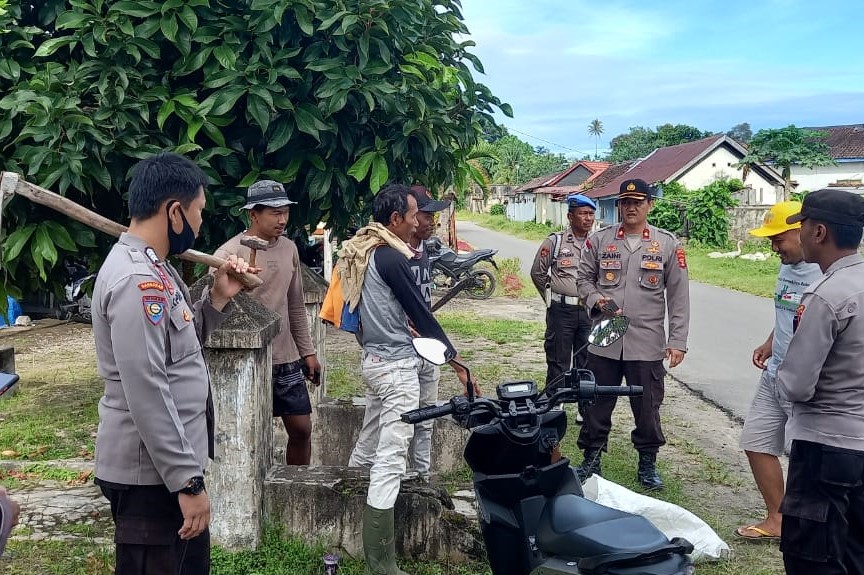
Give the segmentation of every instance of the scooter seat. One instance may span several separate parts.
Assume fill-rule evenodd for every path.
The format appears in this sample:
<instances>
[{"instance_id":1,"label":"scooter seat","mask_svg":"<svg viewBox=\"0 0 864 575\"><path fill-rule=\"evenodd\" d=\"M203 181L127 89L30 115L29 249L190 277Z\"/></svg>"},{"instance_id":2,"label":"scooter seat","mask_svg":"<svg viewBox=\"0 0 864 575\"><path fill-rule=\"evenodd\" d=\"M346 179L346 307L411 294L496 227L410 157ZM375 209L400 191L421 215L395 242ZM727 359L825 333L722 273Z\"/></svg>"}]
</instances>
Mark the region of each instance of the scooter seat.
<instances>
[{"instance_id":1,"label":"scooter seat","mask_svg":"<svg viewBox=\"0 0 864 575\"><path fill-rule=\"evenodd\" d=\"M646 518L609 508L573 494L566 494L554 498L546 504L537 527L536 544L542 551L563 557L584 558L610 554L631 553L647 553L669 545L669 539Z\"/></svg>"}]
</instances>

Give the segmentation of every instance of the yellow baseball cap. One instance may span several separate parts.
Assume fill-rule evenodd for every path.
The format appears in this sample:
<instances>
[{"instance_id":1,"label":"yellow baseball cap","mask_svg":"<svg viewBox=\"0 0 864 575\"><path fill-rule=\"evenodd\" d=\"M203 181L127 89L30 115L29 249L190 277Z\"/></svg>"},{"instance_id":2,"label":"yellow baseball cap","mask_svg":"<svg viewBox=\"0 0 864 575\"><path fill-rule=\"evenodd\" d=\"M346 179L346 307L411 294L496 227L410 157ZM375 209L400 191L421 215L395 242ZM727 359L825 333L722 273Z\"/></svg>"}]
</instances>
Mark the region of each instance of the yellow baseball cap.
<instances>
[{"instance_id":1,"label":"yellow baseball cap","mask_svg":"<svg viewBox=\"0 0 864 575\"><path fill-rule=\"evenodd\" d=\"M752 230L749 233L754 236L761 237L769 237L780 234L793 229L800 229L801 225L799 221L793 224L787 224L787 218L799 213L802 208L801 202L795 201L786 201L775 204L765 213L762 226Z\"/></svg>"}]
</instances>

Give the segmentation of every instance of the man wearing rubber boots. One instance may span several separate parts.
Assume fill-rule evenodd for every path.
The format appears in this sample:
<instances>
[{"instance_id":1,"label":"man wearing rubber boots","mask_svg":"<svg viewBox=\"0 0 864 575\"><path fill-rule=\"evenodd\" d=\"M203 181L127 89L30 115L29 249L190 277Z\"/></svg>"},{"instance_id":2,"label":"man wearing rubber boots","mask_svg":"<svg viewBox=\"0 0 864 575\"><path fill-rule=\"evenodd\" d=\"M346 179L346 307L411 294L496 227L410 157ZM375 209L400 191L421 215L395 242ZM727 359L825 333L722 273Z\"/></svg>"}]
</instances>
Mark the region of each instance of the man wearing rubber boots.
<instances>
[{"instance_id":1,"label":"man wearing rubber boots","mask_svg":"<svg viewBox=\"0 0 864 575\"><path fill-rule=\"evenodd\" d=\"M417 202L407 186L392 184L377 193L373 203L373 223L360 230L351 243L365 242L364 237L373 234L379 239L372 242L363 279L359 304L361 323L358 340L363 349L361 373L367 388L367 403L363 426L349 465L353 465L359 451L375 436L376 441L363 520L362 536L367 572L376 575L403 575L396 565L394 509L402 478L405 472L408 447L414 432L413 426L400 420L401 414L417 408L420 401L419 360L412 344L411 324L419 335L444 341L458 378L464 385L468 385L468 374L460 357L447 338L418 289L408 260L414 255L408 245L417 227Z\"/></svg>"},{"instance_id":2,"label":"man wearing rubber boots","mask_svg":"<svg viewBox=\"0 0 864 575\"><path fill-rule=\"evenodd\" d=\"M777 375L777 385L780 397L792 403L792 415L788 427L788 437L792 440L785 495L780 507L782 515L781 550L787 575L839 575L864 573L864 360L864 260L858 253L864 226L864 200L856 194L839 190L825 189L806 194L800 213L786 219L789 224L801 222L800 236L805 261L818 264L825 275L805 290L793 324L794 334Z\"/></svg>"},{"instance_id":3,"label":"man wearing rubber boots","mask_svg":"<svg viewBox=\"0 0 864 575\"><path fill-rule=\"evenodd\" d=\"M656 470L656 454L665 441L661 426L659 409L664 395L664 357L673 368L684 360L689 326L689 291L687 265L683 248L672 233L647 224L647 216L653 206L652 190L644 180L634 179L621 183L617 201L621 222L594 232L586 240L578 273L578 291L593 320L622 313L630 319L630 328L621 340L606 348L589 347L587 369L592 370L599 385L620 385L623 377L631 385L643 386L645 394L629 398L636 425L630 437L639 454L638 482L647 489L663 489L663 483ZM586 410L577 445L585 452L580 474L583 478L593 473L601 474L601 453L606 447L616 396L600 398ZM668 299L669 336L667 341L664 327Z\"/></svg>"},{"instance_id":4,"label":"man wearing rubber boots","mask_svg":"<svg viewBox=\"0 0 864 575\"><path fill-rule=\"evenodd\" d=\"M547 325L544 342L547 366L546 387L549 392L548 385L573 366L584 368L587 360L587 350L583 350L576 358L575 353L586 344L592 323L577 290L577 274L581 253L587 237L594 225L596 206L594 201L582 194L573 194L567 197L569 229L551 234L541 245L536 255L531 272L532 282L547 305L546 320Z\"/></svg>"}]
</instances>

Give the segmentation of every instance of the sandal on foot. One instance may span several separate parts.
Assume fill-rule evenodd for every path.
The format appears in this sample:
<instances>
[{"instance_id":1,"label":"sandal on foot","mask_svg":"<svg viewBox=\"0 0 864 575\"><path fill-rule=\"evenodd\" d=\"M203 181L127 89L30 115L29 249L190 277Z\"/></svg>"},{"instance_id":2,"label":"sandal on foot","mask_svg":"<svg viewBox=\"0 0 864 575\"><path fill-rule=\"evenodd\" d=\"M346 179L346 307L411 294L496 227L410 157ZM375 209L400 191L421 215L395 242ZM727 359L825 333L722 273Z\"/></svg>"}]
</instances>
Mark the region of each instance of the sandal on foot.
<instances>
[{"instance_id":1,"label":"sandal on foot","mask_svg":"<svg viewBox=\"0 0 864 575\"><path fill-rule=\"evenodd\" d=\"M754 524L754 525L743 526L736 529L735 532L736 538L744 540L759 541L779 541L781 536L769 532L763 529L758 527ZM755 532L758 535L745 535L749 531Z\"/></svg>"}]
</instances>

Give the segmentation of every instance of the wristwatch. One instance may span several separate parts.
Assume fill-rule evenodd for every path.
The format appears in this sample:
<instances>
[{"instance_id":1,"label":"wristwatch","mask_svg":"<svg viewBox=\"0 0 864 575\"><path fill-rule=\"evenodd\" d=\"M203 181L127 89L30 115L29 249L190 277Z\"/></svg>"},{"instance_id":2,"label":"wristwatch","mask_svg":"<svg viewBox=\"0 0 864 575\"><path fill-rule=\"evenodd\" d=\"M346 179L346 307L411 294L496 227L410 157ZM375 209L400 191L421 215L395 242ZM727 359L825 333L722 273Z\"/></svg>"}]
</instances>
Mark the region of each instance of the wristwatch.
<instances>
[{"instance_id":1,"label":"wristwatch","mask_svg":"<svg viewBox=\"0 0 864 575\"><path fill-rule=\"evenodd\" d=\"M197 476L190 479L187 483L179 492L184 494L191 495L197 495L204 491L205 487L204 478L201 476Z\"/></svg>"}]
</instances>

